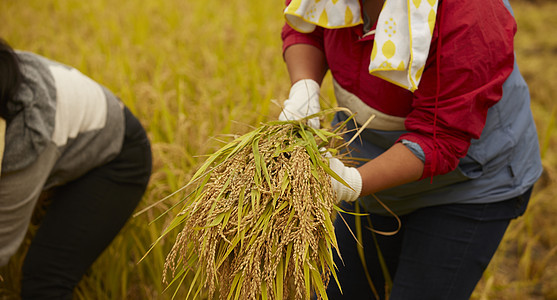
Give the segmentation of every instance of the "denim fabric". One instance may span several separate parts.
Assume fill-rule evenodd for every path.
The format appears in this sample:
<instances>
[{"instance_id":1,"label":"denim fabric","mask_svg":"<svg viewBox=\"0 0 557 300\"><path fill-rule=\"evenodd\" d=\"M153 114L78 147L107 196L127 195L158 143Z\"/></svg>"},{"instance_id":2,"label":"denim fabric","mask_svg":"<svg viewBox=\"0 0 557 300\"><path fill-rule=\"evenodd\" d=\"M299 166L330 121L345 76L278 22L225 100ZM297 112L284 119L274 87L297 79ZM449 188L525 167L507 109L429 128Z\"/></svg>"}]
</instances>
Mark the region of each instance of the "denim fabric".
<instances>
[{"instance_id":1,"label":"denim fabric","mask_svg":"<svg viewBox=\"0 0 557 300\"><path fill-rule=\"evenodd\" d=\"M525 193L517 197L499 202L480 204L451 204L422 208L401 217L402 225L401 230L393 236L374 234L369 230L363 228L363 240L368 270L378 294L385 300L384 279L373 238L376 238L394 283L389 299L393 300L420 299L448 299L453 300L468 299L496 250L511 220L522 215L526 209L531 193L530 189ZM336 256L335 261L339 269L338 274L343 293L341 296L335 281L331 280L327 291L329 299L376 299L366 279L354 239L342 220L337 217L335 225L342 261ZM376 230L389 231L397 230L397 223L394 217L371 215L369 219ZM354 215L342 214L355 233ZM354 211L354 206L345 204L344 210ZM369 227L367 217L363 217L362 224Z\"/></svg>"}]
</instances>

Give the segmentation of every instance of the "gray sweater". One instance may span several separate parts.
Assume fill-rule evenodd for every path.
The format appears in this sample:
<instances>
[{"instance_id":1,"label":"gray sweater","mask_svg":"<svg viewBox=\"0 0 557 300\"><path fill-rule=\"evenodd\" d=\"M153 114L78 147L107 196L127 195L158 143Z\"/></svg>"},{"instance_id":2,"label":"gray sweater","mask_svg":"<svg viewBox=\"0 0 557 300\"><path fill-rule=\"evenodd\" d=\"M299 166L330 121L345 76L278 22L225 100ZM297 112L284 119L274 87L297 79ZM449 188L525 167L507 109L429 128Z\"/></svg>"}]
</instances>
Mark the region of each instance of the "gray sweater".
<instances>
[{"instance_id":1,"label":"gray sweater","mask_svg":"<svg viewBox=\"0 0 557 300\"><path fill-rule=\"evenodd\" d=\"M15 99L8 103L8 110L17 113L6 129L4 157L2 163L2 174L21 170L31 165L48 146L54 145L57 149L56 160L45 185L45 189L73 180L88 171L114 158L119 152L123 143L124 125L123 104L109 90L90 79L75 69L29 52L16 51L19 59L23 77L23 83Z\"/></svg>"}]
</instances>

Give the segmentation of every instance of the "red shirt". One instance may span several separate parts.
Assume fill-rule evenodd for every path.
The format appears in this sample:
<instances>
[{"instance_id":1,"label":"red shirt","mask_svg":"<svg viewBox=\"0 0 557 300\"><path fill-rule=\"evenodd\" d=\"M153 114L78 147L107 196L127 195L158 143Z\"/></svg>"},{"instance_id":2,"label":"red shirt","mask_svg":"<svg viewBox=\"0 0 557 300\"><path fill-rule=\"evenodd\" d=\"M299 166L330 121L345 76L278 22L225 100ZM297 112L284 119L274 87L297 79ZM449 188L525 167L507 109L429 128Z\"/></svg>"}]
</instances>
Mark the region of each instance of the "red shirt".
<instances>
[{"instance_id":1,"label":"red shirt","mask_svg":"<svg viewBox=\"0 0 557 300\"><path fill-rule=\"evenodd\" d=\"M368 69L374 36L370 35L363 38L363 25L341 29L326 29L318 27L314 32L307 34L299 33L286 24L282 30L283 50L294 44L301 43L312 45L324 51L330 71L337 82L370 106L387 114L406 118L405 125L408 132L399 137L419 144L424 151L426 157L423 178L446 173L456 168L460 159L466 155L472 138L478 139L484 127L488 109L502 98L502 85L512 71L514 63L513 38L516 31L515 20L501 1L470 0L465 2L452 0L441 0L428 58L420 84L414 93L374 76L370 75ZM442 50L436 53L440 42Z\"/></svg>"}]
</instances>

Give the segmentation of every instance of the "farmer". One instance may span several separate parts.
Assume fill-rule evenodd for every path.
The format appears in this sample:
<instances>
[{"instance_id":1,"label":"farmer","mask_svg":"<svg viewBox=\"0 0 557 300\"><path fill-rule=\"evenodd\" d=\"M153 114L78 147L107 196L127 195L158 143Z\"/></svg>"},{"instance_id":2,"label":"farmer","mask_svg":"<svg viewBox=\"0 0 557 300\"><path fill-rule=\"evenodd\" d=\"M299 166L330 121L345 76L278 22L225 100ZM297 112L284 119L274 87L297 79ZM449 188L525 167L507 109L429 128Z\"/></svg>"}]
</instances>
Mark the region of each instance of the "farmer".
<instances>
[{"instance_id":1,"label":"farmer","mask_svg":"<svg viewBox=\"0 0 557 300\"><path fill-rule=\"evenodd\" d=\"M0 39L0 159L1 163L0 184L0 266L6 265L24 239L35 205L42 191L52 191L48 207L23 263L21 293L22 299L71 299L73 290L89 267L119 232L144 194L151 173L151 156L150 143L141 124L114 94L75 69L28 52L15 51L4 41Z\"/></svg>"},{"instance_id":2,"label":"farmer","mask_svg":"<svg viewBox=\"0 0 557 300\"><path fill-rule=\"evenodd\" d=\"M333 279L326 290L330 299L371 299L385 296L385 278L392 278L390 299L468 299L497 248L510 221L524 213L534 184L542 172L537 135L530 108L528 88L517 67L513 51L513 36L517 32L509 1L398 1L394 0L334 1L300 0L286 3L286 23L282 32L284 56L292 84L289 97L280 115L281 120L303 118L319 111L319 88L327 70L331 71L337 103L356 113L355 119L360 127L375 116L352 145L352 156L370 159L356 169L345 166L337 159L330 159L330 165L353 189L333 181L338 198L350 204L353 211L358 204L370 216L361 219L366 228L397 233L391 236L375 234L390 277L381 270L372 230L364 230L365 257L372 284L368 283L353 236L339 217L336 226L342 260L336 260L342 295ZM347 120L347 113L338 112L333 122ZM309 119L310 125L319 127L319 119ZM354 216L343 215L354 227ZM392 213L371 195L376 196ZM401 221L400 229L395 214Z\"/></svg>"}]
</instances>

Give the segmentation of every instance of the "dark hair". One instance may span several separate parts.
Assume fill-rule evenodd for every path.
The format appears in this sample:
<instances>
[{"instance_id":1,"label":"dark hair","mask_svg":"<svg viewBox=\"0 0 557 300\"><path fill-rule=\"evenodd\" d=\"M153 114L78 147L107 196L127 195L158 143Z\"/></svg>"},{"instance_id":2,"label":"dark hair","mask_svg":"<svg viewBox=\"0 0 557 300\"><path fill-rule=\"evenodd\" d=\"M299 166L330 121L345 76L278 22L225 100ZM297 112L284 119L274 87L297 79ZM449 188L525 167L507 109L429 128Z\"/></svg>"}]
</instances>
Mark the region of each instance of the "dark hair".
<instances>
[{"instance_id":1,"label":"dark hair","mask_svg":"<svg viewBox=\"0 0 557 300\"><path fill-rule=\"evenodd\" d=\"M18 58L11 46L0 37L0 117L4 118L9 124L9 122L13 116L9 111L7 105L10 100L15 96L22 81L22 75L19 66Z\"/></svg>"}]
</instances>

